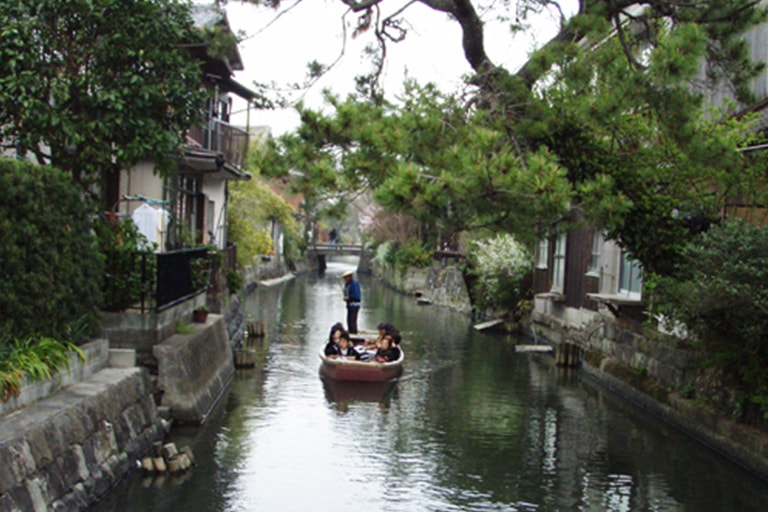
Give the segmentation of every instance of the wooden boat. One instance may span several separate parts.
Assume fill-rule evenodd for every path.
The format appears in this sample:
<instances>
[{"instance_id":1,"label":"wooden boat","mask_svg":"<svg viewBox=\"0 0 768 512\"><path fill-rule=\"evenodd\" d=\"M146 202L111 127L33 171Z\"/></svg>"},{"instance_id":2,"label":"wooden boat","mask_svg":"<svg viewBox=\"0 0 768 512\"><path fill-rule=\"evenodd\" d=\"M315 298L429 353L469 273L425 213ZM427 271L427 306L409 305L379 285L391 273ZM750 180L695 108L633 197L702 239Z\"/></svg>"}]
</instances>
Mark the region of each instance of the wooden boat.
<instances>
[{"instance_id":1,"label":"wooden boat","mask_svg":"<svg viewBox=\"0 0 768 512\"><path fill-rule=\"evenodd\" d=\"M328 358L324 353L322 347L319 354L322 361L320 371L324 377L338 381L379 382L385 382L400 376L404 359L404 351L400 348L400 357L395 361L390 362L362 361L347 359Z\"/></svg>"}]
</instances>

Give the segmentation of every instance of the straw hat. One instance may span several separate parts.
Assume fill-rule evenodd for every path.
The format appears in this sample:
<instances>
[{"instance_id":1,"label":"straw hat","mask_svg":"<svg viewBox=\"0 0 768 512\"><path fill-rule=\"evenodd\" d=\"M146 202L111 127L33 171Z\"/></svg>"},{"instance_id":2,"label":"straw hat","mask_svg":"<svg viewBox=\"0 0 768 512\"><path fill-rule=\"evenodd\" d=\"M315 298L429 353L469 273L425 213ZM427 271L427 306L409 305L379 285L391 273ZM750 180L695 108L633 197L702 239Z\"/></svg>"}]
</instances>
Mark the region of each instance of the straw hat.
<instances>
[{"instance_id":1,"label":"straw hat","mask_svg":"<svg viewBox=\"0 0 768 512\"><path fill-rule=\"evenodd\" d=\"M349 276L353 276L354 274L355 273L351 270L347 270L341 274L341 277L344 278Z\"/></svg>"}]
</instances>

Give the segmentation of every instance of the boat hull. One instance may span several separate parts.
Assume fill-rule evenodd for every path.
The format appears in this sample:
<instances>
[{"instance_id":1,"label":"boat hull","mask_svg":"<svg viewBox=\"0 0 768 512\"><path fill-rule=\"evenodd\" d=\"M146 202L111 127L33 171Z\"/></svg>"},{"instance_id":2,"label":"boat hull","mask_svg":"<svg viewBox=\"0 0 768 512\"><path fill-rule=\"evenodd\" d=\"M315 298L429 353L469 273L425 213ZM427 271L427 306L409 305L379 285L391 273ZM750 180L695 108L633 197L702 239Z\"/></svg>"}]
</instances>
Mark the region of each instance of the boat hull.
<instances>
[{"instance_id":1,"label":"boat hull","mask_svg":"<svg viewBox=\"0 0 768 512\"><path fill-rule=\"evenodd\" d=\"M321 365L320 372L325 377L337 381L378 382L385 382L396 378L400 376L403 369L404 353L401 348L400 355L397 361L383 363L372 361L360 361L341 359L331 359L325 356L322 350L320 351Z\"/></svg>"}]
</instances>

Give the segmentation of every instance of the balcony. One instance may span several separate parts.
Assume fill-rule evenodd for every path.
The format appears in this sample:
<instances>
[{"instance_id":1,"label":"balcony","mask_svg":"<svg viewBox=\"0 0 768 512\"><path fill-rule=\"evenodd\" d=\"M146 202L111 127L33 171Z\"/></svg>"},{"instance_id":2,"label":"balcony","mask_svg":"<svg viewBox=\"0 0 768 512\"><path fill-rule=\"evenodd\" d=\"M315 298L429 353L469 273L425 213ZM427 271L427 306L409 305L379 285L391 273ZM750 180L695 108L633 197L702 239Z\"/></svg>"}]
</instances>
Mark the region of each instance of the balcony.
<instances>
[{"instance_id":1,"label":"balcony","mask_svg":"<svg viewBox=\"0 0 768 512\"><path fill-rule=\"evenodd\" d=\"M207 126L198 126L190 128L187 138L187 145L192 147L210 151L223 156L225 164L241 171L248 148L248 134L246 130L217 119L212 119Z\"/></svg>"}]
</instances>

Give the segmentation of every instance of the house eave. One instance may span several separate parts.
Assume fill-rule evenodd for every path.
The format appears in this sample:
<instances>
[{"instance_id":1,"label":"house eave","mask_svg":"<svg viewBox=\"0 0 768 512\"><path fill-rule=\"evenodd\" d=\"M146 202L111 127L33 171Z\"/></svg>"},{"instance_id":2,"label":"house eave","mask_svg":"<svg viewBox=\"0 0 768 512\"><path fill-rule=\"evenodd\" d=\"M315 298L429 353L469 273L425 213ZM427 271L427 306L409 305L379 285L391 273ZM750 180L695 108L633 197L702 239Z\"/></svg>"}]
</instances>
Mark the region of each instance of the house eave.
<instances>
[{"instance_id":1,"label":"house eave","mask_svg":"<svg viewBox=\"0 0 768 512\"><path fill-rule=\"evenodd\" d=\"M186 149L181 156L179 163L179 170L180 174L201 174L211 178L218 179L245 181L251 179L252 175L249 173L241 170L226 161L221 153L207 151L195 149Z\"/></svg>"}]
</instances>

